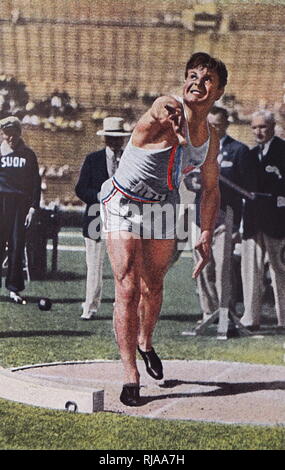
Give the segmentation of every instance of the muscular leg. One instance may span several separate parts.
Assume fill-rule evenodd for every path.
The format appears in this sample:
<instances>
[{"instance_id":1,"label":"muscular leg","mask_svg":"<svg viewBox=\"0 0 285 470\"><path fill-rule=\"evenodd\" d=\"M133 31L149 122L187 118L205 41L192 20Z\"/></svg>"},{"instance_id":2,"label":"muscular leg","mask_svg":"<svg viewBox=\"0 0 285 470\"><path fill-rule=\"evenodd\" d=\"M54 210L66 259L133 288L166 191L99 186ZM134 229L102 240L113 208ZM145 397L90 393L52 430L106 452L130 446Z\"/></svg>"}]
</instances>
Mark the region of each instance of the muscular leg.
<instances>
[{"instance_id":1,"label":"muscular leg","mask_svg":"<svg viewBox=\"0 0 285 470\"><path fill-rule=\"evenodd\" d=\"M140 282L142 263L142 241L137 235L122 231L108 234L107 245L108 252L114 275L115 285L115 300L114 323L116 337L124 369L124 383L139 383L139 374L136 363L136 354L138 330L139 326L137 311L140 297Z\"/></svg>"},{"instance_id":2,"label":"muscular leg","mask_svg":"<svg viewBox=\"0 0 285 470\"><path fill-rule=\"evenodd\" d=\"M121 402L129 406L137 406L139 402L139 374L136 362L136 352L138 343L141 347L140 353L152 348L152 334L158 318L162 301L163 278L172 259L175 244L175 240L144 240L131 233L120 232L108 234L107 247L115 279L115 300L114 323L116 337L124 369L124 385L120 397ZM151 356L144 358L148 373L157 379L162 377L162 366L160 360L152 349Z\"/></svg>"},{"instance_id":3,"label":"muscular leg","mask_svg":"<svg viewBox=\"0 0 285 470\"><path fill-rule=\"evenodd\" d=\"M138 345L142 351L149 351L152 347L152 336L160 311L163 298L163 282L164 278L172 259L175 246L175 240L142 240L143 260L141 282L141 294L138 309L139 322L138 341Z\"/></svg>"}]
</instances>

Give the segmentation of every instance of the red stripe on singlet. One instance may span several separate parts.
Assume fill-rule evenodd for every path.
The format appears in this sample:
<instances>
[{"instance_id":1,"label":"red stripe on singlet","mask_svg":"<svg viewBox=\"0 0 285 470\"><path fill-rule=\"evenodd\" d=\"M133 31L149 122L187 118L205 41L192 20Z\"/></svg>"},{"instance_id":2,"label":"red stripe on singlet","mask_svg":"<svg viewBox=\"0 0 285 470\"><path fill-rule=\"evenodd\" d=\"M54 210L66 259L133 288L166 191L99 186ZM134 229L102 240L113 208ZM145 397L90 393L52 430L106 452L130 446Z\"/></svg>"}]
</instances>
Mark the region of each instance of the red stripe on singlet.
<instances>
[{"instance_id":1,"label":"red stripe on singlet","mask_svg":"<svg viewBox=\"0 0 285 470\"><path fill-rule=\"evenodd\" d=\"M176 144L172 149L170 154L168 166L168 173L167 178L168 188L171 190L175 189L174 188L172 181L172 175L176 152L177 146Z\"/></svg>"}]
</instances>

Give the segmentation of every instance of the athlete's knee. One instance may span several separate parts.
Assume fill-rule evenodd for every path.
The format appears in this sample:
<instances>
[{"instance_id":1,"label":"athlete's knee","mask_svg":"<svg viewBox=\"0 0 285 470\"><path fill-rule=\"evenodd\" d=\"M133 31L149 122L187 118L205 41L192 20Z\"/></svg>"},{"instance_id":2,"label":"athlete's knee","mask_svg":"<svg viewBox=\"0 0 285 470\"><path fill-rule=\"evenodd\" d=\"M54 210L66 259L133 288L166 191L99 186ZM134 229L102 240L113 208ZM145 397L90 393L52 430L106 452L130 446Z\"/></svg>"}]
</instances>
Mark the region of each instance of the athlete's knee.
<instances>
[{"instance_id":1,"label":"athlete's knee","mask_svg":"<svg viewBox=\"0 0 285 470\"><path fill-rule=\"evenodd\" d=\"M150 281L141 283L141 296L146 299L152 298L162 294L163 288L163 279L157 279L157 278Z\"/></svg>"},{"instance_id":2,"label":"athlete's knee","mask_svg":"<svg viewBox=\"0 0 285 470\"><path fill-rule=\"evenodd\" d=\"M115 279L116 293L116 297L127 306L139 302L140 294L140 286L139 282L131 278L127 277L119 278L121 277Z\"/></svg>"}]
</instances>

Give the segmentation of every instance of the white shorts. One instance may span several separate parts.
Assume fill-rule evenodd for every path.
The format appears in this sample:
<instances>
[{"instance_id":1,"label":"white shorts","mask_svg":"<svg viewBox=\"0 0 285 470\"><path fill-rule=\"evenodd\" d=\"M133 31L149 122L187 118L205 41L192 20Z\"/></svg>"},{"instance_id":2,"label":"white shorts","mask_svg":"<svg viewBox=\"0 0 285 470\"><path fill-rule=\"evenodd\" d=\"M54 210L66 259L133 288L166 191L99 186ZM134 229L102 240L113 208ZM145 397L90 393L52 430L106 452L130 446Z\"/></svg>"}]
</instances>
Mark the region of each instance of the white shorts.
<instances>
[{"instance_id":1,"label":"white shorts","mask_svg":"<svg viewBox=\"0 0 285 470\"><path fill-rule=\"evenodd\" d=\"M102 185L100 194L101 196L101 216L103 223L103 237L105 233L125 231L133 233L145 239L176 239L176 231L177 211L176 209L179 205L180 199L178 191L174 190L169 193L163 202L147 203L128 198L113 186L112 179L109 179Z\"/></svg>"}]
</instances>

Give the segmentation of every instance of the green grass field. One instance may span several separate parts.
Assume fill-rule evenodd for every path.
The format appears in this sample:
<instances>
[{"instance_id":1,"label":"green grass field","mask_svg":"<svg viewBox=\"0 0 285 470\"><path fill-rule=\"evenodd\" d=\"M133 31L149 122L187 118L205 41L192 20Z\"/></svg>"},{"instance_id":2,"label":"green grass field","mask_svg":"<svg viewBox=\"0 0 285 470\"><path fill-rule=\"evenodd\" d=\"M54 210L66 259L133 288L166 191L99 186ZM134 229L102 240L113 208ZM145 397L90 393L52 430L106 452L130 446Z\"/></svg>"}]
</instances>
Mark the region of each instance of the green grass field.
<instances>
[{"instance_id":1,"label":"green grass field","mask_svg":"<svg viewBox=\"0 0 285 470\"><path fill-rule=\"evenodd\" d=\"M113 449L173 450L226 449L285 449L285 427L232 426L219 424L176 421L163 421L135 418L107 413L99 413L92 415L79 415L56 411L40 409L10 402L0 399L0 449ZM0 337L1 341L0 362L1 367L12 367L47 362L95 359L119 359L112 328L112 306L114 298L113 278L107 258L105 264L103 302L98 319L92 322L81 322L80 317L85 285L85 252L73 252L59 251L58 273L44 281L33 281L27 285L25 292L28 302L26 306L14 305L7 301L6 292L2 289L0 309ZM272 309L265 309L263 320L265 325L262 338L237 337L222 341L216 339L216 325L210 327L204 336L198 337L181 336L182 332L193 327L201 316L194 283L191 278L191 258L181 258L167 274L164 301L161 316L154 337L156 347L163 359L203 359L284 365L284 335L278 334L274 327L275 317ZM53 303L51 312L41 312L36 305L38 297L49 297ZM60 244L84 245L80 237L76 243L67 236L60 238Z\"/></svg>"}]
</instances>

